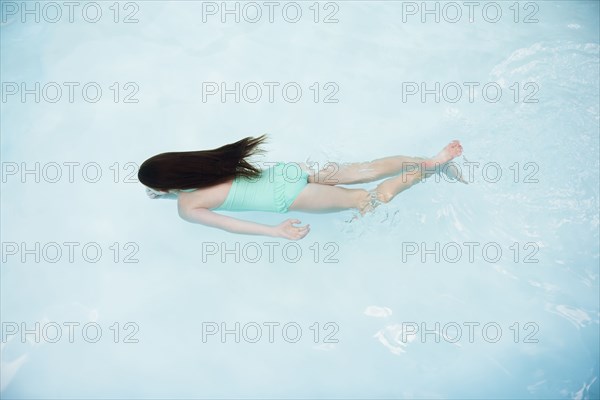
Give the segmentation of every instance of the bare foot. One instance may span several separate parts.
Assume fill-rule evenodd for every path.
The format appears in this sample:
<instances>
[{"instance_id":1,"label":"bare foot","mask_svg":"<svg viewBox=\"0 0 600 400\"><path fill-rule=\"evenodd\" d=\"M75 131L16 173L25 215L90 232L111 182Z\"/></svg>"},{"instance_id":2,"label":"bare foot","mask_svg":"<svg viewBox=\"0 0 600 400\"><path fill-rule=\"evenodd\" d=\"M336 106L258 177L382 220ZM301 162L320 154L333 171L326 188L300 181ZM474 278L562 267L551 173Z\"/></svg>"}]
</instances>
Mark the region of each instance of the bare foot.
<instances>
[{"instance_id":1,"label":"bare foot","mask_svg":"<svg viewBox=\"0 0 600 400\"><path fill-rule=\"evenodd\" d=\"M367 212L371 212L375 209L372 195L370 192L369 197L370 198L366 200L362 202L361 202L360 206L359 211L360 216L364 216Z\"/></svg>"},{"instance_id":2,"label":"bare foot","mask_svg":"<svg viewBox=\"0 0 600 400\"><path fill-rule=\"evenodd\" d=\"M370 190L368 198L361 202L358 209L359 213L354 215L351 219L345 222L351 222L365 216L368 213L373 212L375 208L383 202L379 198L378 193L374 190Z\"/></svg>"},{"instance_id":3,"label":"bare foot","mask_svg":"<svg viewBox=\"0 0 600 400\"><path fill-rule=\"evenodd\" d=\"M426 168L430 168L441 165L461 155L463 150L462 146L458 140L454 140L442 149L436 156L425 162Z\"/></svg>"}]
</instances>

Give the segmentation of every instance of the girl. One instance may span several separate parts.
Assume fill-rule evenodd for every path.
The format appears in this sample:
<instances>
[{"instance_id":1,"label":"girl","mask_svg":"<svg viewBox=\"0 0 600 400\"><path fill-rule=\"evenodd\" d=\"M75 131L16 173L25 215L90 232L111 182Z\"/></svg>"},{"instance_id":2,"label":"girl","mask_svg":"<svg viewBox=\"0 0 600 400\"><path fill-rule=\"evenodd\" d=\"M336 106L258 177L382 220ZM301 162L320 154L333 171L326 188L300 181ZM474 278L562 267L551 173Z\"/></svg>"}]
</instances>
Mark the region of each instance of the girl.
<instances>
[{"instance_id":1,"label":"girl","mask_svg":"<svg viewBox=\"0 0 600 400\"><path fill-rule=\"evenodd\" d=\"M178 212L181 218L190 222L199 223L236 233L262 235L298 240L306 236L310 230L310 225L294 226L302 222L292 218L274 226L247 221L219 214L213 210L242 211L265 211L285 213L290 210L308 212L334 212L349 209L357 209L362 216L382 203L387 203L400 193L433 174L440 171L452 178L465 183L457 169L450 161L462 153L462 147L458 140L453 141L432 158L397 156L386 157L369 162L344 164L328 163L319 171L313 171L304 163L273 162L268 169L261 170L247 161L250 157L263 151L260 147L267 139L266 134L256 138L250 137L212 150L162 153L152 157L143 162L138 172L139 181L147 187L147 194L152 198L177 198ZM372 190L343 188L335 185L344 184L356 184L374 181L387 178Z\"/></svg>"}]
</instances>

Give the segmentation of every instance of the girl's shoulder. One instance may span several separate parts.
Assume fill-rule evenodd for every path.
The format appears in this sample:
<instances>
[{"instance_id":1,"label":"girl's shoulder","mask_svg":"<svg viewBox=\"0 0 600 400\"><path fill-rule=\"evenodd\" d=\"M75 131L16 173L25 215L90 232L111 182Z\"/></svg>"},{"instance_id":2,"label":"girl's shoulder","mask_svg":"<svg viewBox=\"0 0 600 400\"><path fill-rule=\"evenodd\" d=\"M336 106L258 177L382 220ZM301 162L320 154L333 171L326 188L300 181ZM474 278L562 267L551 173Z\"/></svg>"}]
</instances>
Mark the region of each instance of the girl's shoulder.
<instances>
[{"instance_id":1,"label":"girl's shoulder","mask_svg":"<svg viewBox=\"0 0 600 400\"><path fill-rule=\"evenodd\" d=\"M215 208L222 204L227 196L234 180L231 179L223 183L204 188L191 189L181 190L178 197L178 203L181 207L206 208Z\"/></svg>"}]
</instances>

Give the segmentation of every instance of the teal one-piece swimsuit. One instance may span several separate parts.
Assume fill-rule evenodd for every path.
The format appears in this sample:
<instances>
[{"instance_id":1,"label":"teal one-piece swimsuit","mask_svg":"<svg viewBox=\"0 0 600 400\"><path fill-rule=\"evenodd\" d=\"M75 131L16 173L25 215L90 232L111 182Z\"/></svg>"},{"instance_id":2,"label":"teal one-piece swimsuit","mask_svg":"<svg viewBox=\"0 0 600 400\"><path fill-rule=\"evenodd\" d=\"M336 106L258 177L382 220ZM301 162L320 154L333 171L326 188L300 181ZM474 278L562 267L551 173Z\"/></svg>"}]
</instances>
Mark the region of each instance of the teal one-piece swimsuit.
<instances>
[{"instance_id":1,"label":"teal one-piece swimsuit","mask_svg":"<svg viewBox=\"0 0 600 400\"><path fill-rule=\"evenodd\" d=\"M263 170L258 178L235 177L226 199L220 206L212 210L238 211L264 211L286 213L298 195L307 184L309 174L296 163L277 162L273 167Z\"/></svg>"}]
</instances>

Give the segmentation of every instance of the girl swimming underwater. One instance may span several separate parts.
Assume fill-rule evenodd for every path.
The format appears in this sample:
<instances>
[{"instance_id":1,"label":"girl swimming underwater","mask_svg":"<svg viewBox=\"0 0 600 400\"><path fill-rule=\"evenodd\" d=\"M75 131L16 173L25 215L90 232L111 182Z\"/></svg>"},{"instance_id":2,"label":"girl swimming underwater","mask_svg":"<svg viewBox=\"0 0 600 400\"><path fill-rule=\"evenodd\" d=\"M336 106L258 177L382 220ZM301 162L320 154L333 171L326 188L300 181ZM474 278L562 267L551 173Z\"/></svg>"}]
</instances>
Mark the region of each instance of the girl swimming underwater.
<instances>
[{"instance_id":1,"label":"girl swimming underwater","mask_svg":"<svg viewBox=\"0 0 600 400\"><path fill-rule=\"evenodd\" d=\"M291 210L317 213L356 209L363 215L381 204L391 201L395 196L431 175L440 172L466 184L450 161L463 153L459 140L452 141L433 158L398 156L385 157L368 162L342 164L328 163L319 171L311 170L306 163L293 163L273 162L268 169L261 170L248 162L250 157L264 151L259 147L267 139L266 134L256 138L249 137L213 150L163 153L152 157L143 162L138 172L139 181L147 187L147 195L152 198L177 198L178 213L184 220L219 228L234 233L261 235L298 240L308 235L311 226L294 226L302 222L296 219L288 219L274 226L257 223L219 214L212 210L243 211L265 211L285 213ZM379 180L387 177L372 190L343 188L335 185L364 183Z\"/></svg>"}]
</instances>

